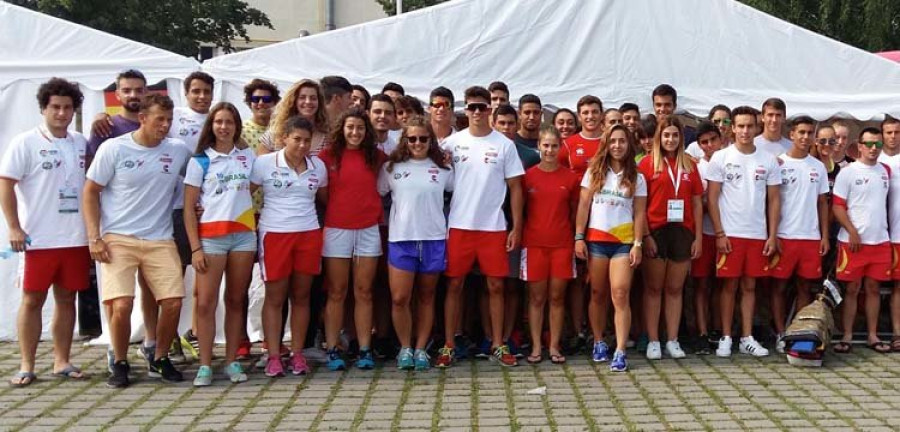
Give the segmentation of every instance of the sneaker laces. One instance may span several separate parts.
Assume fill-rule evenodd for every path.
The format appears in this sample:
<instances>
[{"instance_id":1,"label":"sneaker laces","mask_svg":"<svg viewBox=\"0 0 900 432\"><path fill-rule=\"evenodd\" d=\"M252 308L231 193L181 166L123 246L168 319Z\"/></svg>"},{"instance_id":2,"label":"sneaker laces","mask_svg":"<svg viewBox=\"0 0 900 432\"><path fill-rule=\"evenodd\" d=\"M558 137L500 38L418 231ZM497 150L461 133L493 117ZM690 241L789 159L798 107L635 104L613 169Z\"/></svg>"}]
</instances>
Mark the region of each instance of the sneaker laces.
<instances>
[{"instance_id":1,"label":"sneaker laces","mask_svg":"<svg viewBox=\"0 0 900 432\"><path fill-rule=\"evenodd\" d=\"M454 353L454 349L451 347L445 346L439 349L439 354L442 356L450 356L452 357Z\"/></svg>"}]
</instances>

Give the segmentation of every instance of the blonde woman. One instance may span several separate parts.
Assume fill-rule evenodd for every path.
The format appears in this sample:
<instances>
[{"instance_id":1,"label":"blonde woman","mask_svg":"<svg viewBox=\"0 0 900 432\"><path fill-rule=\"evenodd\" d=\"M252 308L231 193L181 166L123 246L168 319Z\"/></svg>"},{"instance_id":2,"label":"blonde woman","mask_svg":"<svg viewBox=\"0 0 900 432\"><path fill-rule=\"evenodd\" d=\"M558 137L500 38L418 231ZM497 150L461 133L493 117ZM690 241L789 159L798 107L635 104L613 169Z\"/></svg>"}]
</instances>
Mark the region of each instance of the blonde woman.
<instances>
[{"instance_id":1,"label":"blonde woman","mask_svg":"<svg viewBox=\"0 0 900 432\"><path fill-rule=\"evenodd\" d=\"M319 84L314 80L304 79L294 84L287 92L275 108L275 111L269 125L269 130L260 137L260 144L257 148L257 154L261 155L274 152L284 148L283 140L285 126L291 117L298 116L304 118L314 125L314 130L309 155L316 156L325 146L329 129L325 112L325 102L323 93Z\"/></svg>"}]
</instances>

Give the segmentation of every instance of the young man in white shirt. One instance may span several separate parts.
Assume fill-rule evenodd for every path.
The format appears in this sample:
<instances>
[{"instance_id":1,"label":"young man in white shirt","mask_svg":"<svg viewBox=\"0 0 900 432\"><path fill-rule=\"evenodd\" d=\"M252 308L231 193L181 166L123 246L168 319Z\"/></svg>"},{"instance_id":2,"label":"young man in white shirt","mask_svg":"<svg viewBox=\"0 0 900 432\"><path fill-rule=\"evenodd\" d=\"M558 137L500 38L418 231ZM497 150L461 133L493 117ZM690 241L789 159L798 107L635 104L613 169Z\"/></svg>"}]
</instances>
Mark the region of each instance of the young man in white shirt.
<instances>
[{"instance_id":1,"label":"young man in white shirt","mask_svg":"<svg viewBox=\"0 0 900 432\"><path fill-rule=\"evenodd\" d=\"M503 280L508 274L508 252L519 246L521 237L523 200L521 182L524 172L513 142L490 127L490 94L485 88L476 86L466 90L465 99L469 128L447 138L442 146L451 156L456 172L456 190L450 206L447 252L448 262L446 274L449 278L445 306L445 332L447 344L440 351L436 366L447 367L451 365L454 355L454 339L462 301L461 297L463 281L477 260L481 273L487 277L491 319L492 359L504 366L516 366L516 360L502 340L504 306L503 297L504 289ZM513 228L508 233L501 206L509 187Z\"/></svg>"},{"instance_id":2,"label":"young man in white shirt","mask_svg":"<svg viewBox=\"0 0 900 432\"><path fill-rule=\"evenodd\" d=\"M779 187L781 178L776 157L752 144L756 123L755 109L744 106L732 110L735 144L712 155L708 171L708 209L715 231L717 252L717 277L723 280L720 299L723 333L715 354L720 357L730 357L732 350L732 329L735 299L739 284L741 291L741 307L740 352L756 356L765 356L769 353L751 335L756 293L756 278L769 276L767 259L777 252L776 236L780 211Z\"/></svg>"},{"instance_id":3,"label":"young man in white shirt","mask_svg":"<svg viewBox=\"0 0 900 432\"><path fill-rule=\"evenodd\" d=\"M867 329L867 346L879 353L891 352L890 345L878 339L877 330L880 307L879 284L891 279L892 253L888 228L888 197L892 173L890 168L878 161L883 146L881 130L869 126L861 131L858 144L859 158L839 172L833 188L833 211L835 219L841 226L838 236L837 279L847 284L842 307L842 337L840 342L833 347L836 353L848 353L851 349L852 333L861 289L865 290L865 310Z\"/></svg>"},{"instance_id":4,"label":"young man in white shirt","mask_svg":"<svg viewBox=\"0 0 900 432\"><path fill-rule=\"evenodd\" d=\"M52 325L53 347L53 375L66 378L81 379L88 377L70 362L70 352L76 318L75 303L76 293L88 289L90 260L79 200L85 177L86 141L81 134L67 130L83 100L83 96L77 85L59 78L53 78L39 86L37 97L44 122L38 126L13 138L0 164L0 202L9 230L10 247L20 254L17 286L22 288L22 298L17 321L17 333L21 359L19 372L9 381L12 387L24 387L35 381L35 355L42 331L42 309L52 285L55 304Z\"/></svg>"},{"instance_id":5,"label":"young man in white shirt","mask_svg":"<svg viewBox=\"0 0 900 432\"><path fill-rule=\"evenodd\" d=\"M892 260L892 273L891 278L894 283L890 303L890 311L893 337L891 343L892 352L900 352L900 258L900 218L900 120L887 115L880 125L884 139L884 146L878 161L887 165L891 172L891 177L888 200L888 209L890 238L895 259Z\"/></svg>"},{"instance_id":6,"label":"young man in white shirt","mask_svg":"<svg viewBox=\"0 0 900 432\"><path fill-rule=\"evenodd\" d=\"M761 112L763 127L763 133L754 139L754 145L759 148L772 154L777 157L790 149L793 144L790 140L782 136L782 130L786 117L786 106L783 100L776 98L770 98L763 103Z\"/></svg>"},{"instance_id":7,"label":"young man in white shirt","mask_svg":"<svg viewBox=\"0 0 900 432\"><path fill-rule=\"evenodd\" d=\"M778 230L779 252L775 254L770 262L771 276L778 281L771 297L771 308L778 340L776 346L777 352L784 353L783 335L785 331L787 288L789 280L796 275L796 306L797 310L809 304L812 299L808 283L822 278L821 260L813 257L823 257L829 251L829 215L826 197L829 192L827 171L823 163L808 153L815 135L816 122L808 116L800 116L791 121L790 136L794 145L779 158L782 184L780 188L781 200L781 212Z\"/></svg>"},{"instance_id":8,"label":"young man in white shirt","mask_svg":"<svg viewBox=\"0 0 900 432\"><path fill-rule=\"evenodd\" d=\"M83 195L84 217L91 257L100 262L102 301L108 305L110 337L115 361L107 386L118 388L129 386L127 352L131 328L130 320L134 296L136 271L140 270L160 307L157 332L158 342L149 371L150 377L160 377L167 382L183 381L181 373L175 369L168 357L169 345L175 334L184 294L181 265L173 238L171 206L186 163L191 153L176 140L165 138L172 121L173 103L166 95L150 94L142 100L139 117L141 127L136 131L108 141L101 146L87 174Z\"/></svg>"}]
</instances>

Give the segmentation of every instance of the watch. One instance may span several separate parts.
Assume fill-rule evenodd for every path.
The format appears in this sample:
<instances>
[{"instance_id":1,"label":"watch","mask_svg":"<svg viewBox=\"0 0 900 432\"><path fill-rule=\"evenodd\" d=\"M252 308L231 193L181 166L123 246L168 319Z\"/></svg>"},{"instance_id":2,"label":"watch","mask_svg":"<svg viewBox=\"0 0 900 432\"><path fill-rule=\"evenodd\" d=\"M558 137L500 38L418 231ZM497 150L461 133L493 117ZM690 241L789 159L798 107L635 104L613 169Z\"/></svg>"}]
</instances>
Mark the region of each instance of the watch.
<instances>
[{"instance_id":1,"label":"watch","mask_svg":"<svg viewBox=\"0 0 900 432\"><path fill-rule=\"evenodd\" d=\"M636 247L642 247L643 241L639 240L635 240L633 243L633 246Z\"/></svg>"}]
</instances>

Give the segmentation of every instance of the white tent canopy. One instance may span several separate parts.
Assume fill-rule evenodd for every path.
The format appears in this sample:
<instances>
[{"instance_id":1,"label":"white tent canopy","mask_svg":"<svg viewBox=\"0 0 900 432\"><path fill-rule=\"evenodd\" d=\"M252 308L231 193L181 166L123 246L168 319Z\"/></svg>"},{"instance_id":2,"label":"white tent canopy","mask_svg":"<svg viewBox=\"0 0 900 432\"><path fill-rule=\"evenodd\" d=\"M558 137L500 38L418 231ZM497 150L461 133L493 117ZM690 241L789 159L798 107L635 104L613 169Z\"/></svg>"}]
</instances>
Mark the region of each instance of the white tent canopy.
<instances>
[{"instance_id":1,"label":"white tent canopy","mask_svg":"<svg viewBox=\"0 0 900 432\"><path fill-rule=\"evenodd\" d=\"M0 1L0 108L0 157L4 153L12 136L40 124L41 118L35 97L39 85L52 77L61 77L78 83L85 96L83 107L82 125L72 125L76 129L89 130L89 124L95 114L104 110L103 89L113 82L118 73L127 69L137 69L143 72L151 84L165 80L171 96L179 103L182 94L180 80L200 66L195 60L160 49L45 15ZM15 339L15 318L21 295L15 283L17 259L0 260L0 286L6 298L0 309L0 340ZM6 245L7 232L5 224L0 224L0 245ZM44 330L46 335L49 330L48 321L53 308L45 307Z\"/></svg>"},{"instance_id":2,"label":"white tent canopy","mask_svg":"<svg viewBox=\"0 0 900 432\"><path fill-rule=\"evenodd\" d=\"M678 109L704 116L714 104L760 106L765 99L776 96L787 101L789 115L806 114L822 119L838 114L866 121L888 113L900 116L900 65L780 20L732 0L636 0L624 1L602 0L457 0L406 14L211 59L202 68L225 82L224 98L240 103L240 87L254 77L277 81L282 88L299 79L338 74L375 91L389 81L401 83L410 94L425 99L432 88L442 85L451 88L460 100L466 87L501 80L509 85L514 99L527 92L539 95L545 104L571 108L582 95L595 94L611 107L626 102L637 102L645 112L650 111L650 92L659 83L669 83L679 91Z\"/></svg>"}]
</instances>

